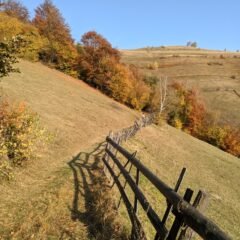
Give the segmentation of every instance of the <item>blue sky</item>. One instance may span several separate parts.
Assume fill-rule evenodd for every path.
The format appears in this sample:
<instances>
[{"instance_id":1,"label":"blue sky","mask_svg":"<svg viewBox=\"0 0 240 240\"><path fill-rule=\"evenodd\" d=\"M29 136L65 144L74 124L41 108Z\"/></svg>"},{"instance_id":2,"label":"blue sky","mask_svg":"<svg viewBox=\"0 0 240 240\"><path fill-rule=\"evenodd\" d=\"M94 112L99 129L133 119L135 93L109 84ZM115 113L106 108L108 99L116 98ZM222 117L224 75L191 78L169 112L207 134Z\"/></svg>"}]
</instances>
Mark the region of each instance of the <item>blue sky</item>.
<instances>
[{"instance_id":1,"label":"blue sky","mask_svg":"<svg viewBox=\"0 0 240 240\"><path fill-rule=\"evenodd\" d=\"M53 0L53 2L60 10L64 18L71 28L72 34L75 40L79 41L82 34L90 30L94 30L100 33L108 39L114 47L121 49L129 49L147 46L176 45L186 45L187 40L196 41L201 48L236 50L240 48L240 0L141 0L87 0L83 1L77 0ZM28 7L32 16L34 13L34 9L44 0L22 0L23 4Z\"/></svg>"}]
</instances>

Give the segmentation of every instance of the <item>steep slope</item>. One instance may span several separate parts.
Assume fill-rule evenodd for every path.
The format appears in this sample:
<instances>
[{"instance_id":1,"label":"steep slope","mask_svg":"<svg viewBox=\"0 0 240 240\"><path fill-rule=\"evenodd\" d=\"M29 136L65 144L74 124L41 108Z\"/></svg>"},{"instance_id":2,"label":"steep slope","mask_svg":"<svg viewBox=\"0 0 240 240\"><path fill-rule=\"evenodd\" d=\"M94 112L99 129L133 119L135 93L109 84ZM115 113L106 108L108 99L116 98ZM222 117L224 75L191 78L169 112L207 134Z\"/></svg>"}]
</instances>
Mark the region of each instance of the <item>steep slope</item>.
<instances>
[{"instance_id":1,"label":"steep slope","mask_svg":"<svg viewBox=\"0 0 240 240\"><path fill-rule=\"evenodd\" d=\"M239 181L240 163L239 159L189 135L167 125L160 126L153 126L143 129L137 136L129 141L125 146L132 152L137 151L137 155L141 161L160 177L164 181L171 186L174 187L181 170L184 166L188 169L179 193L183 194L187 187L193 189L196 195L199 189L206 191L210 197L209 205L206 214L234 239L240 239L240 208L239 197L240 199ZM142 179L140 185L148 195L150 201L163 216L166 206L165 202L148 183Z\"/></svg>"},{"instance_id":2,"label":"steep slope","mask_svg":"<svg viewBox=\"0 0 240 240\"><path fill-rule=\"evenodd\" d=\"M187 172L180 190L182 196L185 190L189 187L195 191L194 197L200 189L206 191L209 195L210 199L206 214L234 239L240 239L240 232L239 228L240 216L240 207L238 199L240 198L240 191L238 186L238 182L240 167L240 163L239 159L189 135L182 132L168 125L159 126L153 126L143 129L139 134L128 142L125 146L132 152L138 151L137 155L139 159L164 181L171 186L174 187L183 166L187 168ZM148 183L142 179L141 186L147 194L151 202L163 216L166 206L164 201Z\"/></svg>"},{"instance_id":3,"label":"steep slope","mask_svg":"<svg viewBox=\"0 0 240 240\"><path fill-rule=\"evenodd\" d=\"M87 152L86 149L90 149L93 145L103 141L105 136L112 130L125 127L132 123L136 117L137 113L114 101L80 81L72 78L57 71L44 66L39 63L32 63L25 61L21 61L18 65L20 69L21 73L17 73L3 79L1 83L2 89L2 93L5 97L15 101L25 101L29 107L40 115L42 121L49 131L56 135L54 142L42 153L40 158L31 162L28 167L19 170L16 174L14 182L8 184L0 185L0 190L1 194L0 201L0 236L4 233L4 239L8 237L12 231L13 236L20 239L24 236L27 240L33 231L34 234L36 226L41 225L45 222L45 227L38 227L44 229L38 238L44 238L45 234L52 234L57 236L64 230L64 226L58 227L59 221L58 217L59 213L53 210L51 218L54 218L47 224L49 216L44 216L43 212L50 206L47 202L53 198L61 207L60 198L51 196L51 193L59 192L63 191L62 199L67 202L62 202L64 210L63 215L70 219L70 211L73 192L72 179L72 174L67 163L80 152ZM67 182L67 185L61 191L62 186ZM41 214L43 215L41 221L35 217L40 218ZM52 225L52 230L46 230ZM84 212L84 199L82 202ZM84 223L83 229L86 227ZM37 211L36 208L41 210Z\"/></svg>"},{"instance_id":4,"label":"steep slope","mask_svg":"<svg viewBox=\"0 0 240 240\"><path fill-rule=\"evenodd\" d=\"M44 150L39 158L29 163L26 168L20 169L16 172L15 180L9 183L0 184L0 239L42 239L93 239L98 237L91 235L90 228L92 223L88 216L92 206L88 195L93 185L93 174L94 166L104 147L102 143L110 130L115 130L130 125L139 114L105 96L82 82L40 64L21 61L19 65L21 73L12 74L1 81L2 93L11 100L24 101L35 111L39 114L46 127L56 135L54 143ZM188 168L188 177L184 186L190 186L196 189L203 188L210 191L212 197L209 215L220 225L237 239L239 233L238 226L232 224L239 221L238 202L240 195L237 185L237 174L240 168L238 159L175 129L167 126L159 127L152 126L145 129L126 145L130 150L138 150L138 156L152 169L158 169L157 174L172 186L175 182L176 176L184 165ZM236 206L236 211L232 207Z\"/></svg>"}]
</instances>

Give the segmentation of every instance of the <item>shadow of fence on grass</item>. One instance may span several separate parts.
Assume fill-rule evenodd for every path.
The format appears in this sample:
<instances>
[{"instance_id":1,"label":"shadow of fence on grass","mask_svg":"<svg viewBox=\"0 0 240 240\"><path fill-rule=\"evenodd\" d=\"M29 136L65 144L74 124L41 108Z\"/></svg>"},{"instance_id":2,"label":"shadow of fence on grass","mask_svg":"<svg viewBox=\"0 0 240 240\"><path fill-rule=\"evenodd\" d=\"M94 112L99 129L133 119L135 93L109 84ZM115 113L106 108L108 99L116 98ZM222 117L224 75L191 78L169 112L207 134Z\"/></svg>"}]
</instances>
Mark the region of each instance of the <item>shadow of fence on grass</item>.
<instances>
[{"instance_id":1,"label":"shadow of fence on grass","mask_svg":"<svg viewBox=\"0 0 240 240\"><path fill-rule=\"evenodd\" d=\"M73 195L72 206L70 207L71 217L73 221L79 221L88 227L88 235L89 239L111 239L114 234L114 239L126 239L125 235L120 232L115 231L120 231L121 227L117 226L115 221L116 213L115 204L110 196L111 194L111 187L103 173L101 165L101 160L105 151L106 143L102 142L91 151L89 152L81 152L74 157L68 164L72 171L73 175Z\"/></svg>"}]
</instances>

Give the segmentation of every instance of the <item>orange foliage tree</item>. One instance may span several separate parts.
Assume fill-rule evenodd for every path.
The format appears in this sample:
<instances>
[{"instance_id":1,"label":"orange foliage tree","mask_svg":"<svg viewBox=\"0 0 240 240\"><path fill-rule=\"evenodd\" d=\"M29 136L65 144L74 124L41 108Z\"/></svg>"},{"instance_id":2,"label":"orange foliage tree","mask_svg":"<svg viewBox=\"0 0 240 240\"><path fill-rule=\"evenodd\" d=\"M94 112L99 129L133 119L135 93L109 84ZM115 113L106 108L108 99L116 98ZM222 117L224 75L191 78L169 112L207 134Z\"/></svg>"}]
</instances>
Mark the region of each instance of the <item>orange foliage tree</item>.
<instances>
[{"instance_id":1,"label":"orange foliage tree","mask_svg":"<svg viewBox=\"0 0 240 240\"><path fill-rule=\"evenodd\" d=\"M225 150L230 153L240 158L240 129L235 129L232 127L228 126L227 129L227 133L224 140L224 150Z\"/></svg>"},{"instance_id":2,"label":"orange foliage tree","mask_svg":"<svg viewBox=\"0 0 240 240\"><path fill-rule=\"evenodd\" d=\"M177 83L173 83L172 87L175 91L176 92L177 100L175 104L174 109L169 115L169 121L172 125L176 127L187 131L191 134L194 135L198 135L199 132L201 128L206 112L204 104L199 100L197 96L197 92L193 89L186 89L183 84Z\"/></svg>"},{"instance_id":3,"label":"orange foliage tree","mask_svg":"<svg viewBox=\"0 0 240 240\"><path fill-rule=\"evenodd\" d=\"M41 60L47 63L52 64L58 69L70 74L74 75L73 68L74 70L75 63L77 56L77 51L72 38L71 35L69 26L65 22L65 21L60 12L54 4L49 0L45 0L44 3L39 6L35 11L35 16L33 20L33 24L37 27L41 35L47 38L48 42L42 50L39 55Z\"/></svg>"},{"instance_id":4,"label":"orange foliage tree","mask_svg":"<svg viewBox=\"0 0 240 240\"><path fill-rule=\"evenodd\" d=\"M107 85L110 80L116 69L113 69L115 64L119 62L120 56L119 51L113 48L109 42L102 36L94 31L91 31L86 33L82 36L81 41L82 50L80 54L79 63L79 70L80 78L84 80L93 86L98 88L105 92L107 91Z\"/></svg>"},{"instance_id":5,"label":"orange foliage tree","mask_svg":"<svg viewBox=\"0 0 240 240\"><path fill-rule=\"evenodd\" d=\"M120 62L120 53L117 49L113 48L109 42L102 36L94 31L86 32L82 37L81 42L78 48L80 55L78 63L79 78L94 86L113 98L134 108L140 110L144 108L148 101L150 93L150 89L144 82L136 68L126 66Z\"/></svg>"},{"instance_id":6,"label":"orange foliage tree","mask_svg":"<svg viewBox=\"0 0 240 240\"><path fill-rule=\"evenodd\" d=\"M170 124L180 129L182 129L188 132L192 135L217 147L238 157L240 157L240 129L232 126L221 124L214 118L212 114L208 112L204 106L203 102L198 99L196 92L192 89L186 89L183 84L175 83L171 85L175 91L176 95L176 101L174 105L174 109L169 113L169 120Z\"/></svg>"}]
</instances>

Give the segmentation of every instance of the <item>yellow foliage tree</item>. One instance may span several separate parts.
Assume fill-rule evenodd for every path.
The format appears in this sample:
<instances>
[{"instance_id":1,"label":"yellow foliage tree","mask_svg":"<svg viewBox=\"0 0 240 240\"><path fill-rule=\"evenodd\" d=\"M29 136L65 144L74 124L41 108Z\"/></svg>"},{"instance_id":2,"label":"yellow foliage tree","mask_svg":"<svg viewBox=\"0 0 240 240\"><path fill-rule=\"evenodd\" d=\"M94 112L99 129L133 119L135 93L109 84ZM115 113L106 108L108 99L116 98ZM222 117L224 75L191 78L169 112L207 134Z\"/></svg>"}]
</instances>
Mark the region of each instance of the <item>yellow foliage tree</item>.
<instances>
[{"instance_id":1,"label":"yellow foliage tree","mask_svg":"<svg viewBox=\"0 0 240 240\"><path fill-rule=\"evenodd\" d=\"M39 33L37 29L33 26L31 24L22 22L16 18L11 17L4 13L0 13L0 41L3 41L8 40L17 35L21 35L27 43L26 47L22 49L20 55L19 53L19 57L21 57L34 61L38 60L38 54L39 50L43 48L46 43L46 39L42 38Z\"/></svg>"},{"instance_id":2,"label":"yellow foliage tree","mask_svg":"<svg viewBox=\"0 0 240 240\"><path fill-rule=\"evenodd\" d=\"M134 87L131 93L131 103L132 107L138 110L142 110L148 104L150 96L151 91L150 89L141 79L133 78L132 81L132 83Z\"/></svg>"},{"instance_id":3,"label":"yellow foliage tree","mask_svg":"<svg viewBox=\"0 0 240 240\"><path fill-rule=\"evenodd\" d=\"M134 86L133 85L133 80L132 82L133 77L132 73L128 70L128 68L121 64L115 64L113 68L112 76L109 82L109 88L111 92L111 96L118 101L123 102L121 103L129 104L130 100L129 98Z\"/></svg>"}]
</instances>

